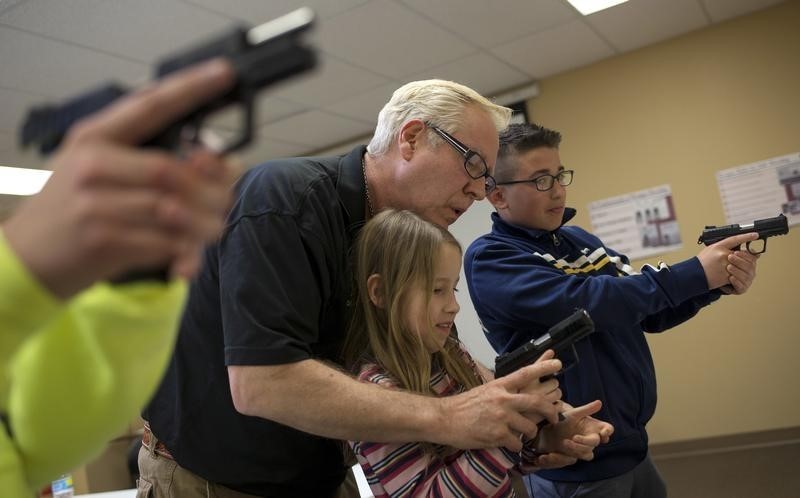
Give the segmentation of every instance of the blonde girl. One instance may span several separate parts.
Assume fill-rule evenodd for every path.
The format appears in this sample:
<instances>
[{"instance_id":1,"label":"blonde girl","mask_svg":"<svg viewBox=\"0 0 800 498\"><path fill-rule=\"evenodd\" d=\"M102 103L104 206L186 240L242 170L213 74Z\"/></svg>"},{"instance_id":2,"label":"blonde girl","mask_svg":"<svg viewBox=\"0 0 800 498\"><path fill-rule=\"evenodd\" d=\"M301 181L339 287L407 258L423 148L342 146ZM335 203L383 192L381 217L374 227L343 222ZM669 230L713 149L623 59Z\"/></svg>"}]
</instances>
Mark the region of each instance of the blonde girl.
<instances>
[{"instance_id":1,"label":"blonde girl","mask_svg":"<svg viewBox=\"0 0 800 498\"><path fill-rule=\"evenodd\" d=\"M364 382L372 382L390 389L400 389L435 396L447 396L463 392L491 380L492 374L475 362L452 331L459 306L455 298L461 265L462 252L459 243L448 231L423 220L411 212L387 210L378 214L363 227L354 251L357 288L355 308L344 351L345 362ZM349 442L376 498L432 496L477 497L489 496L508 497L520 496L513 490L512 477L535 470L537 464L553 467L573 463L576 458L559 454L564 453L591 460L593 448L610 436L611 426L587 416L600 409L599 401L568 412L567 420L540 432L535 444L540 448L552 446L555 453L542 458L532 440L526 442L521 453L501 448L465 450L420 442L390 443L355 441ZM540 396L547 406L559 402L561 393L554 379L535 383L525 391ZM557 372L561 364L548 352L540 359L542 376ZM543 420L547 414L529 413L528 417L535 421Z\"/></svg>"}]
</instances>

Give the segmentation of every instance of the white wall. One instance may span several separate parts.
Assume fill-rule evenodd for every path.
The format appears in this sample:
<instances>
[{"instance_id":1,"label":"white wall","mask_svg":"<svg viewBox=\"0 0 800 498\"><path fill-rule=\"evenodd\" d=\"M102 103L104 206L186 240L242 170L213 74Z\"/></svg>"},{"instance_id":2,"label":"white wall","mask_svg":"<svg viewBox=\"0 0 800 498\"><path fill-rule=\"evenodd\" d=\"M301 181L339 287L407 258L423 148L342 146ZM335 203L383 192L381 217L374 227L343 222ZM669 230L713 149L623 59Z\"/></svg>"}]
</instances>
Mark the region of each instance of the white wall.
<instances>
[{"instance_id":1,"label":"white wall","mask_svg":"<svg viewBox=\"0 0 800 498\"><path fill-rule=\"evenodd\" d=\"M464 342L475 359L488 367L493 368L495 353L485 337L480 326L477 315L473 308L464 272L462 266L461 280L458 287L459 291L457 296L461 309L456 318L456 323L460 339ZM450 230L459 241L465 251L471 242L481 235L490 232L491 228L490 214L495 210L487 200L480 202L475 202L450 229Z\"/></svg>"}]
</instances>

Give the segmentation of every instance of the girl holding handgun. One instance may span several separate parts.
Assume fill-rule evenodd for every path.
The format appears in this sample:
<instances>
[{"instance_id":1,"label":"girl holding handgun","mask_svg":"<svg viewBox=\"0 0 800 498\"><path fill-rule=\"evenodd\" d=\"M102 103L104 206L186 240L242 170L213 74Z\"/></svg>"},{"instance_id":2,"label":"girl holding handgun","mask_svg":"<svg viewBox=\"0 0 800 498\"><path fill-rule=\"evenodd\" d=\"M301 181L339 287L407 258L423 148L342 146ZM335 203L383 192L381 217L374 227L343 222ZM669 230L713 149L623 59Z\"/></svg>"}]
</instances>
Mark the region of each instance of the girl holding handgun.
<instances>
[{"instance_id":1,"label":"girl holding handgun","mask_svg":"<svg viewBox=\"0 0 800 498\"><path fill-rule=\"evenodd\" d=\"M460 393L487 382L495 382L500 388L514 381L514 374L494 381L492 373L473 359L452 331L459 306L455 298L461 265L462 252L459 243L448 231L427 222L407 211L386 210L375 216L362 230L355 250L357 293L353 316L344 352L346 364L365 382L372 382L390 389L402 389L422 394L442 397ZM590 417L601 408L599 400L573 409L561 401L557 381L550 377L561 368L560 361L553 359L553 351L548 351L530 368L537 369L536 379L548 376L549 380L535 381L524 389L525 393L537 395L540 402L536 410L525 414L533 422L555 422L555 411L566 408L564 421L547 425L532 438L523 436L523 448L520 453L506 448L460 449L422 442L392 443L354 441L350 444L366 476L375 497L409 497L442 496L467 497L490 496L505 497L528 496L515 476L542 468L554 468L574 463L576 459L591 460L595 446L607 441L613 431L611 425Z\"/></svg>"}]
</instances>

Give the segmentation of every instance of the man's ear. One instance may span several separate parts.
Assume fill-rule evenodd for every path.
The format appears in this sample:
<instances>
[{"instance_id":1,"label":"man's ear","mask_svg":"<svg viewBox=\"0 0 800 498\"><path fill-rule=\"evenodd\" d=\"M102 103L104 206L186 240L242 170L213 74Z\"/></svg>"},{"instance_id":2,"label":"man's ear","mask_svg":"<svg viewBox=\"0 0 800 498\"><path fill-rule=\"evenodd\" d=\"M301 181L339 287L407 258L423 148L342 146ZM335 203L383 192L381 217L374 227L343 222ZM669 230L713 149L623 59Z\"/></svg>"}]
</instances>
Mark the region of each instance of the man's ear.
<instances>
[{"instance_id":1,"label":"man's ear","mask_svg":"<svg viewBox=\"0 0 800 498\"><path fill-rule=\"evenodd\" d=\"M380 274L376 274L369 275L367 282L367 290L370 301L378 308L383 309L385 306L385 301L381 286L382 283Z\"/></svg>"},{"instance_id":2,"label":"man's ear","mask_svg":"<svg viewBox=\"0 0 800 498\"><path fill-rule=\"evenodd\" d=\"M417 148L425 130L425 125L423 121L418 119L413 119L403 124L400 130L398 138L398 144L400 153L404 160L409 161L412 157Z\"/></svg>"}]
</instances>

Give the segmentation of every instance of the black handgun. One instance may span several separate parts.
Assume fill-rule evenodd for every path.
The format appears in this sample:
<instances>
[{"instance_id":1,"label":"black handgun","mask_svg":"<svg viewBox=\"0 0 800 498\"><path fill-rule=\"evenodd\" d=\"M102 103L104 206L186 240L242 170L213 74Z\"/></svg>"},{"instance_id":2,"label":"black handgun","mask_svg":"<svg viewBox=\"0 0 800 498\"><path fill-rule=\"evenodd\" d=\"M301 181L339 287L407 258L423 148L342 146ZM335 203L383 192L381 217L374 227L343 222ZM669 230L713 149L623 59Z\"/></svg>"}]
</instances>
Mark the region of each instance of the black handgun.
<instances>
[{"instance_id":1,"label":"black handgun","mask_svg":"<svg viewBox=\"0 0 800 498\"><path fill-rule=\"evenodd\" d=\"M698 244L710 245L729 237L740 234L756 232L763 244L754 248L750 246L756 241L748 241L746 245L747 250L752 254L760 254L766 252L766 239L773 236L780 235L784 235L788 233L788 221L785 215L779 214L778 216L760 220L756 220L751 224L742 225L736 224L721 226L706 226L698 240ZM761 250L756 250L760 247Z\"/></svg>"},{"instance_id":2,"label":"black handgun","mask_svg":"<svg viewBox=\"0 0 800 498\"><path fill-rule=\"evenodd\" d=\"M156 71L157 79L181 69L217 57L224 57L230 60L236 71L236 83L228 93L198 107L157 133L141 145L160 147L176 151L183 141L197 142L204 118L214 112L232 104L241 105L243 120L241 134L226 143L221 152L229 152L240 148L252 141L254 121L254 98L259 89L315 67L317 58L314 50L302 44L301 35L313 25L314 15L313 10L304 7L281 17L250 29L238 26L200 45L166 58L158 64ZM81 119L101 109L127 93L126 89L119 85L111 83L78 96L61 105L36 107L31 109L20 131L20 142L22 146L37 145L42 154L47 154L57 148L72 125Z\"/></svg>"},{"instance_id":3,"label":"black handgun","mask_svg":"<svg viewBox=\"0 0 800 498\"><path fill-rule=\"evenodd\" d=\"M534 362L548 349L553 349L556 355L562 362L562 372L578 363L579 359L574 344L594 331L594 324L587 312L582 309L577 309L573 314L554 325L543 335L526 343L512 351L498 356L495 361L495 378L500 378Z\"/></svg>"}]
</instances>

